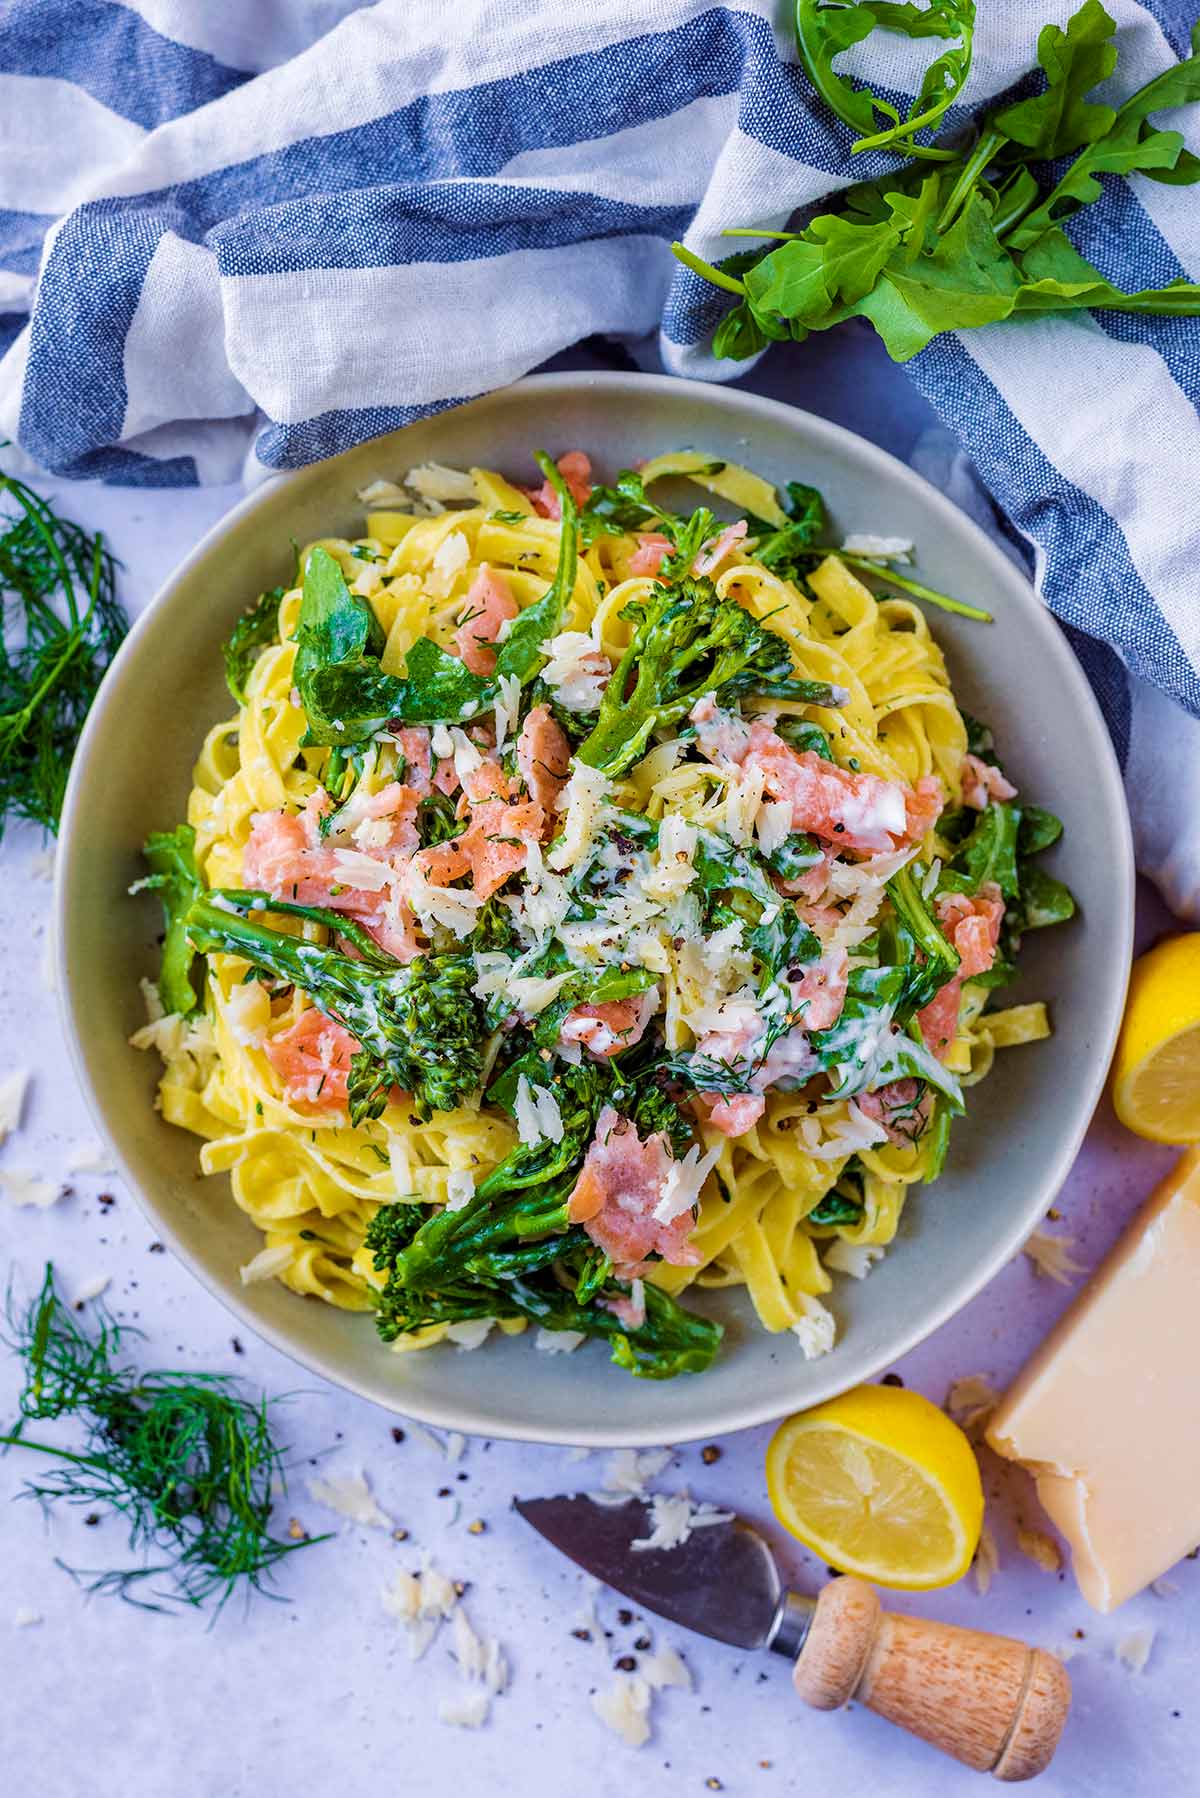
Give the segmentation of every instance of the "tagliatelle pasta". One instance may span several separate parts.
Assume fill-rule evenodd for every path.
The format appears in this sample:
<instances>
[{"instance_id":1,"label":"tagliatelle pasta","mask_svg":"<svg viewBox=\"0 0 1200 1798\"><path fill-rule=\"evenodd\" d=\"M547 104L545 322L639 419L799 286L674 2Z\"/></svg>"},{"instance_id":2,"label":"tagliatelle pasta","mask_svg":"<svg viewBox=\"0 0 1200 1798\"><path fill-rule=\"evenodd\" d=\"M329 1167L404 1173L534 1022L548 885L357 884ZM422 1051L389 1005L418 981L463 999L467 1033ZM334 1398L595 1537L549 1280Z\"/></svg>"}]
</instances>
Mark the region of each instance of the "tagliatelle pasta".
<instances>
[{"instance_id":1,"label":"tagliatelle pasta","mask_svg":"<svg viewBox=\"0 0 1200 1798\"><path fill-rule=\"evenodd\" d=\"M1023 928L1052 920L1023 911L1023 867L1055 832L1017 804L980 731L961 716L924 611L901 593L878 594L808 534L760 476L692 453L660 458L613 490L593 490L581 456L534 494L489 471L425 468L366 492L365 536L308 545L300 584L271 602L237 711L206 736L186 815L204 907L176 917L179 939L204 950L202 1003L172 1008L165 973L138 1044L162 1053L161 1114L202 1138L202 1172L224 1176L270 1252L242 1270L346 1309L377 1312L403 1274L421 1298L392 1306L392 1346L422 1349L455 1333L455 1317L567 1328L553 1281L641 1373L704 1365L638 1348L663 1321L655 1307L692 1288L745 1287L766 1330L793 1330L808 1354L831 1346L829 1247L890 1243L910 1186L937 1176L963 1089L988 1073L994 1051L1048 1034L1044 1006L984 1009ZM368 975L398 996L460 964L477 1026L470 1081L446 1072L447 1109L425 1091L433 1050L404 1091L385 1042L354 1022ZM550 1164L581 1103L591 1106L575 1160L541 1182L514 1178L503 1205L545 1190L562 1212L542 1237L528 1220L497 1250L487 1184L521 1155ZM401 1218L387 1259L380 1221L403 1202L415 1223L440 1218L448 1271L419 1287L411 1229ZM653 484L687 476L735 509L735 525L655 507ZM543 641L523 642L521 621L557 587L557 613ZM423 1026L413 1001L400 1033L413 1054ZM669 676L653 673L668 628L677 632ZM455 709L434 718L425 691L451 694ZM580 512L583 542L573 567L565 539ZM318 979L281 977L287 954ZM565 1262L538 1253L561 1230Z\"/></svg>"}]
</instances>

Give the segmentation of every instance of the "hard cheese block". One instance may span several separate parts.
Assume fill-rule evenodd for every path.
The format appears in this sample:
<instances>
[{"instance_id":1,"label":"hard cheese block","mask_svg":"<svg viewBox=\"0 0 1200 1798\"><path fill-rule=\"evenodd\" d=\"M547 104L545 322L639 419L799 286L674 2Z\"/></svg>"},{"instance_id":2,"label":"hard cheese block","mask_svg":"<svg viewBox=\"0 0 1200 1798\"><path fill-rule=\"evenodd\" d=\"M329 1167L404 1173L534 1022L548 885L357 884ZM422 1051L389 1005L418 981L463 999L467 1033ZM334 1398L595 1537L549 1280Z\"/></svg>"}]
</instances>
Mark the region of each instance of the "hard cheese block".
<instances>
[{"instance_id":1,"label":"hard cheese block","mask_svg":"<svg viewBox=\"0 0 1200 1798\"><path fill-rule=\"evenodd\" d=\"M993 1415L986 1438L999 1453L1026 1465L1035 1478L1040 1502L1072 1547L1074 1572L1085 1600L1104 1613L1115 1608L1200 1544L1200 1427L1196 1427L1200 1374L1200 1150L1189 1150L1148 1201L1080 1297L1022 1371Z\"/></svg>"}]
</instances>

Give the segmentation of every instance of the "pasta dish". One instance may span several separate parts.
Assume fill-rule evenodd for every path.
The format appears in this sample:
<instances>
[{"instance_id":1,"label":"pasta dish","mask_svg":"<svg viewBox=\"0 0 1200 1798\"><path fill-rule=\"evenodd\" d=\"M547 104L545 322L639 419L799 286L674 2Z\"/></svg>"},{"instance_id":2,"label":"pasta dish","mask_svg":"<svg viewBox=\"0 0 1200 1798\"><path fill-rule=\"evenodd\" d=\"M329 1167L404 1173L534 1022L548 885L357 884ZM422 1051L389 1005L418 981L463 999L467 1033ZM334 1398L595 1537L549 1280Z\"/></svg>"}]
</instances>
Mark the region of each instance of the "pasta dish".
<instances>
[{"instance_id":1,"label":"pasta dish","mask_svg":"<svg viewBox=\"0 0 1200 1798\"><path fill-rule=\"evenodd\" d=\"M863 1277L894 1236L909 1187L938 1178L968 1091L1000 1050L1048 1035L1044 1005L997 1006L1026 931L1069 917L1072 897L1038 862L1062 827L1007 780L986 727L959 711L924 606L972 612L907 574L912 545L863 534L835 544L819 492L690 452L664 455L601 486L577 451L539 459L540 485L428 464L365 490L363 536L308 544L291 587L262 595L224 648L235 713L215 723L199 751L186 822L151 837L144 852L166 917L161 970L135 1043L162 1054L161 1115L202 1138L201 1170L222 1175L265 1241L242 1278L278 1278L295 1292L373 1315L383 1340L404 1350L536 1328L538 1347L562 1350L601 1336L618 1366L651 1378L704 1370L719 1350L721 1326L686 1300L705 1288L744 1287L764 1329L793 1332L806 1357L832 1347L836 1322L824 1300L836 1276Z\"/></svg>"}]
</instances>

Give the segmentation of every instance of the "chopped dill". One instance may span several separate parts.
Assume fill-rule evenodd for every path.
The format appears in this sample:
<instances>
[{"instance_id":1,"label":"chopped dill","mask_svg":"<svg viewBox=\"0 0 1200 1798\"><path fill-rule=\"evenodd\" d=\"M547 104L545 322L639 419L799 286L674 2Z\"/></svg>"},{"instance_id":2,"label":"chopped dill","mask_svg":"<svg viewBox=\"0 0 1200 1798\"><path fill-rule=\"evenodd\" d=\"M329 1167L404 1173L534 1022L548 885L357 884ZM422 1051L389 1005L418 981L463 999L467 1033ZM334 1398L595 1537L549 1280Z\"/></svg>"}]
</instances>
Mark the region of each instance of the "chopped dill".
<instances>
[{"instance_id":1,"label":"chopped dill","mask_svg":"<svg viewBox=\"0 0 1200 1798\"><path fill-rule=\"evenodd\" d=\"M92 1508L105 1505L128 1523L130 1549L153 1558L143 1565L81 1574L90 1591L117 1594L142 1608L163 1611L168 1600L200 1607L215 1598L217 1613L243 1582L260 1591L282 1557L327 1537L281 1541L268 1533L273 1484L285 1468L270 1426L268 1401L249 1399L233 1376L173 1371L140 1372L118 1360L126 1332L100 1307L96 1334L89 1334L56 1294L52 1265L47 1265L43 1286L22 1317L9 1299L10 1344L26 1363L19 1421L0 1443L55 1457L65 1465L27 1482L26 1492L47 1507L56 1500ZM29 1438L28 1422L80 1418L86 1439L79 1453ZM144 1582L165 1576L175 1587L141 1598Z\"/></svg>"},{"instance_id":2,"label":"chopped dill","mask_svg":"<svg viewBox=\"0 0 1200 1798\"><path fill-rule=\"evenodd\" d=\"M50 505L18 479L0 474L0 497L16 502L17 510L0 513L0 604L4 610L0 637L0 835L9 819L24 818L53 834L57 829L70 766L81 728L104 675L126 633L127 621L115 597L115 564L100 537L59 516Z\"/></svg>"}]
</instances>

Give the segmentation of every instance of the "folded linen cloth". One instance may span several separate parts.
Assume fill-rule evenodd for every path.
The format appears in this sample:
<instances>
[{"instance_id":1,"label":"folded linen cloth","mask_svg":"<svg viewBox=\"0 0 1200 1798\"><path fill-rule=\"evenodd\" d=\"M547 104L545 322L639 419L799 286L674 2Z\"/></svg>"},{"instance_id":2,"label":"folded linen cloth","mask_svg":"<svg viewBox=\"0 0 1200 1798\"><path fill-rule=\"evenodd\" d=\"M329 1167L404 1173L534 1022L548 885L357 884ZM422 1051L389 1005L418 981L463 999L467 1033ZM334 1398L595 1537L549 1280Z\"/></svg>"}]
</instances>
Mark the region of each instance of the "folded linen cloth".
<instances>
[{"instance_id":1,"label":"folded linen cloth","mask_svg":"<svg viewBox=\"0 0 1200 1798\"><path fill-rule=\"evenodd\" d=\"M713 361L706 344L725 301L669 256L673 236L710 258L723 255L722 225L783 223L795 209L893 163L885 153L849 161L849 132L825 109L792 56L786 0L594 0L568 17L550 0L257 0L7 0L0 26L0 428L37 463L60 474L161 487L297 466L509 381L589 333L659 338L662 362L673 372L730 379L742 365ZM1126 766L1141 862L1180 912L1200 918L1200 320L1103 314L1024 319L939 338L907 366L911 378L962 440L1015 533L1033 548L1042 595L1075 636ZM1200 275L1200 208L1194 190L1133 178L1071 224L1078 247L1118 282L1135 286ZM980 6L968 99L975 108L1030 76L1037 28L1069 18L1072 0L990 0ZM1107 0L1120 28L1116 99L1186 52L1191 9L1175 0ZM874 87L912 95L928 46L876 36L866 48ZM1172 122L1200 151L1200 118Z\"/></svg>"}]
</instances>

